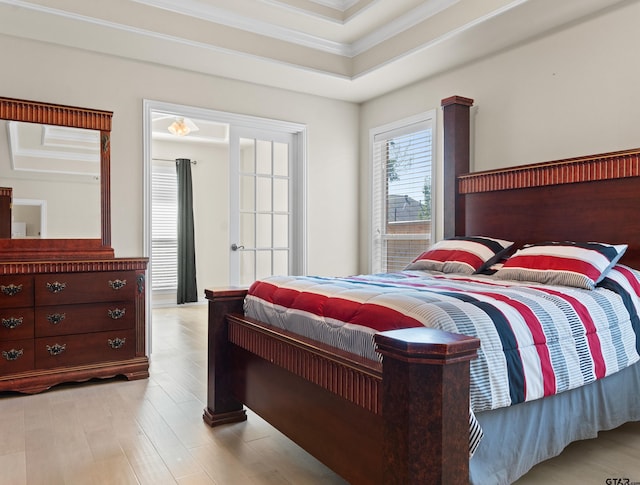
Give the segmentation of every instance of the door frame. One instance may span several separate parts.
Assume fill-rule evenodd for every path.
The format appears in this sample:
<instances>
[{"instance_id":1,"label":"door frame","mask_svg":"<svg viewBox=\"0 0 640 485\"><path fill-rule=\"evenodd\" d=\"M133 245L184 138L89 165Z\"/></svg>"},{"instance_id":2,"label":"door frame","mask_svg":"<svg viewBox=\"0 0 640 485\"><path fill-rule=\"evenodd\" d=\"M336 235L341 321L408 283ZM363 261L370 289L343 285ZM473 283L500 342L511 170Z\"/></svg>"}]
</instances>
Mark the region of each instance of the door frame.
<instances>
[{"instance_id":1,"label":"door frame","mask_svg":"<svg viewBox=\"0 0 640 485\"><path fill-rule=\"evenodd\" d=\"M47 201L38 199L29 199L15 198L12 203L13 207L20 206L35 206L39 207L40 211L40 216L39 220L40 224L39 238L45 239L48 237L47 232Z\"/></svg>"},{"instance_id":2,"label":"door frame","mask_svg":"<svg viewBox=\"0 0 640 485\"><path fill-rule=\"evenodd\" d=\"M151 176L152 162L152 112L157 111L178 116L211 121L253 129L288 132L294 136L293 153L296 172L292 180L294 186L291 203L296 205L296 212L293 216L292 227L292 256L295 260L291 266L298 269L297 273L306 274L307 268L307 225L306 221L307 207L307 128L304 124L227 112L204 108L164 102L155 100L143 99L143 161L144 165L143 176L143 256L151 258L152 190ZM149 336L147 340L150 344L152 293L148 283L146 303ZM153 270L150 260L147 271L147 282L151 282L150 277Z\"/></svg>"}]
</instances>

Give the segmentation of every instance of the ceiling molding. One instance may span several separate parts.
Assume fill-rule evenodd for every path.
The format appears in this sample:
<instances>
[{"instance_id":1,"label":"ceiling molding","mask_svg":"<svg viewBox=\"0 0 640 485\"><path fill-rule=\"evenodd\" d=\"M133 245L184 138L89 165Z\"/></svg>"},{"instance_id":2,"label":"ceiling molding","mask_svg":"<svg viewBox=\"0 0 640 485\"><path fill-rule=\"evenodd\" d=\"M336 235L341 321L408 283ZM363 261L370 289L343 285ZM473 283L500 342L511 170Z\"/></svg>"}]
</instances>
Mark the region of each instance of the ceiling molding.
<instances>
[{"instance_id":1,"label":"ceiling molding","mask_svg":"<svg viewBox=\"0 0 640 485\"><path fill-rule=\"evenodd\" d=\"M421 23L457 3L461 0L433 0L424 3L420 6L389 22L370 34L359 39L348 46L349 56L352 58L367 51L385 41Z\"/></svg>"},{"instance_id":2,"label":"ceiling molding","mask_svg":"<svg viewBox=\"0 0 640 485\"><path fill-rule=\"evenodd\" d=\"M293 29L258 20L194 0L131 0L138 3L205 20L283 41L324 52L352 58L407 30L421 23L457 3L461 0L429 0L397 17L384 23L369 34L351 43L342 43L312 35ZM290 10L300 10L281 2L269 2L281 4L283 8ZM339 2L350 6L358 2L346 2ZM322 5L323 1L309 0ZM306 15L312 15L310 11L305 11Z\"/></svg>"},{"instance_id":3,"label":"ceiling molding","mask_svg":"<svg viewBox=\"0 0 640 485\"><path fill-rule=\"evenodd\" d=\"M209 75L354 102L362 102L472 61L501 51L628 3L624 0L499 0L478 2L474 0L375 0L367 3L363 0L353 5L368 10L351 24L338 25L316 15L309 19L285 9L284 5L304 6L321 0L241 0L164 0L113 0L118 9L103 9L99 4L82 0L0 0L0 42L10 36L167 66ZM232 10L229 6L260 7L254 14L242 15L240 8ZM170 27L175 11L182 15L178 22L180 29ZM278 25L268 22L274 13L281 14ZM336 42L338 38L350 38L350 42ZM312 34L300 31L305 25Z\"/></svg>"},{"instance_id":4,"label":"ceiling molding","mask_svg":"<svg viewBox=\"0 0 640 485\"><path fill-rule=\"evenodd\" d=\"M309 0L314 3L338 10L344 13L349 9L358 3L358 0Z\"/></svg>"},{"instance_id":5,"label":"ceiling molding","mask_svg":"<svg viewBox=\"0 0 640 485\"><path fill-rule=\"evenodd\" d=\"M99 134L83 129L63 127L51 127L47 125L12 121L8 121L10 165L13 172L30 172L68 174L96 177L100 175L100 153ZM51 143L51 136L64 143ZM75 129L77 133L70 135Z\"/></svg>"},{"instance_id":6,"label":"ceiling molding","mask_svg":"<svg viewBox=\"0 0 640 485\"><path fill-rule=\"evenodd\" d=\"M312 0L303 0L316 5L315 9L312 5L303 6L294 0L262 0L263 3L269 4L285 10L299 13L303 15L318 18L330 22L338 24L344 24L356 17L363 12L372 4L380 0L372 0L363 6L354 10L352 13L347 11L363 0L354 0L348 3L334 2L327 2Z\"/></svg>"},{"instance_id":7,"label":"ceiling molding","mask_svg":"<svg viewBox=\"0 0 640 485\"><path fill-rule=\"evenodd\" d=\"M194 0L132 0L134 2L205 20L260 35L329 53L348 57L350 52L349 45L314 36L301 31L284 27L254 19L209 5L205 5Z\"/></svg>"}]
</instances>

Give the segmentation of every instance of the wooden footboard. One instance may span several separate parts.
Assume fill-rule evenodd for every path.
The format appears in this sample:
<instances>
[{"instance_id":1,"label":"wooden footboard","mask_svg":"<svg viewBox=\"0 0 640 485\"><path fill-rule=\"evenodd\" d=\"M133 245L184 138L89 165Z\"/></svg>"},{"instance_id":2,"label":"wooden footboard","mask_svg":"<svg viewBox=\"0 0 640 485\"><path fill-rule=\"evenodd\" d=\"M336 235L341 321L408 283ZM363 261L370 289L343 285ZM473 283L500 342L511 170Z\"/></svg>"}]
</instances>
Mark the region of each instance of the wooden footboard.
<instances>
[{"instance_id":1,"label":"wooden footboard","mask_svg":"<svg viewBox=\"0 0 640 485\"><path fill-rule=\"evenodd\" d=\"M469 393L469 362L475 355L480 342L476 339L425 328L390 331L376 336L376 343L383 358L383 365L323 345L243 317L241 304L247 291L241 290L205 291L209 302L209 358L208 399L203 418L211 426L245 420L244 404L350 482L355 484L468 483Z\"/></svg>"}]
</instances>

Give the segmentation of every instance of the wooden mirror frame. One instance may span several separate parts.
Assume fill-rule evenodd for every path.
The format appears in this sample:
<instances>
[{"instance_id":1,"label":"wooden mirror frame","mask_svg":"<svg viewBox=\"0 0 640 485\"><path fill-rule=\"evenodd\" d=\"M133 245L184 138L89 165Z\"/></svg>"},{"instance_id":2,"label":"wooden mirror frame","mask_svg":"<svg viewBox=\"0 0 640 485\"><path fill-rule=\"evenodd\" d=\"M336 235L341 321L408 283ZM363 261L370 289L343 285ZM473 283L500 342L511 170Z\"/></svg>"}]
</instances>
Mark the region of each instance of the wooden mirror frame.
<instances>
[{"instance_id":1,"label":"wooden mirror frame","mask_svg":"<svg viewBox=\"0 0 640 485\"><path fill-rule=\"evenodd\" d=\"M100 152L101 166L100 170L101 204L101 239L0 239L0 261L82 259L100 259L113 258L114 254L111 243L110 204L110 137L113 112L31 101L0 97L0 119L96 130L100 130Z\"/></svg>"}]
</instances>

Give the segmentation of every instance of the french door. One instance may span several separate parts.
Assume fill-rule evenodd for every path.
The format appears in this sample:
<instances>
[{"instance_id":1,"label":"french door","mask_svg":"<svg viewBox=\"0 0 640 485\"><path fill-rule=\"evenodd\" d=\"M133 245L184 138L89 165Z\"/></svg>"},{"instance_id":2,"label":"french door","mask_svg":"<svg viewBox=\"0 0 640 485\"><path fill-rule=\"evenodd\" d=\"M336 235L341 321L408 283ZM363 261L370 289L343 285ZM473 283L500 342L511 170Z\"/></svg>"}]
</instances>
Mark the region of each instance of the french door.
<instances>
[{"instance_id":1,"label":"french door","mask_svg":"<svg viewBox=\"0 0 640 485\"><path fill-rule=\"evenodd\" d=\"M284 275L301 273L298 254L301 250L299 238L300 207L294 203L296 195L295 187L299 176L295 162L298 151L296 136L292 133L230 126L230 242L229 246L230 282L232 286L247 286L257 279L276 274Z\"/></svg>"}]
</instances>

